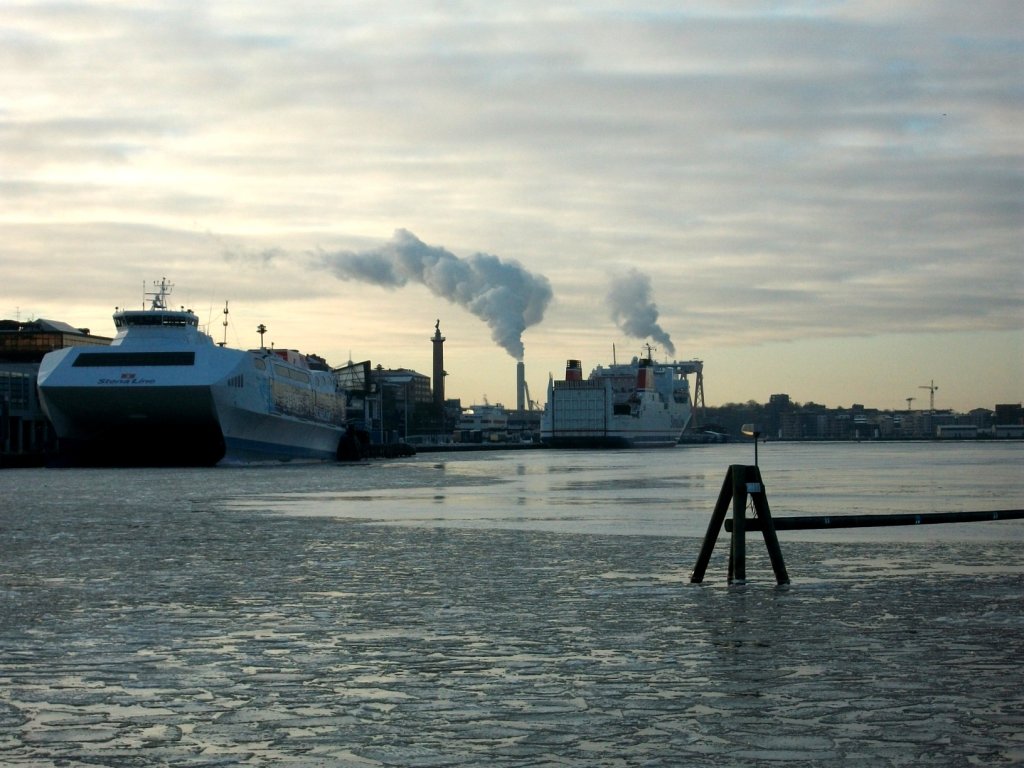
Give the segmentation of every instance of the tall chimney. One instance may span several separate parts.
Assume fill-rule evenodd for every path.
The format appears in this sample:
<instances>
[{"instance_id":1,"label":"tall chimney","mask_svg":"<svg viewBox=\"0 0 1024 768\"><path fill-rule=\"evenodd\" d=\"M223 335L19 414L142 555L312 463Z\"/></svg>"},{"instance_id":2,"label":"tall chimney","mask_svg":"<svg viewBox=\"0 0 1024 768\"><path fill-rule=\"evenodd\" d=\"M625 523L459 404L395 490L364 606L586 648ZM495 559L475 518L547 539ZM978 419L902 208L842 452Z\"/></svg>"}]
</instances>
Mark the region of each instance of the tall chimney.
<instances>
[{"instance_id":1,"label":"tall chimney","mask_svg":"<svg viewBox=\"0 0 1024 768\"><path fill-rule=\"evenodd\" d=\"M445 399L444 382L445 375L443 357L443 344L446 338L441 335L439 327L439 318L435 325L435 333L432 338L433 348L433 397L434 405L439 409L443 407Z\"/></svg>"},{"instance_id":2,"label":"tall chimney","mask_svg":"<svg viewBox=\"0 0 1024 768\"><path fill-rule=\"evenodd\" d=\"M521 411L525 409L525 367L523 362L519 361L517 364L517 379L516 383L517 401L517 409Z\"/></svg>"}]
</instances>

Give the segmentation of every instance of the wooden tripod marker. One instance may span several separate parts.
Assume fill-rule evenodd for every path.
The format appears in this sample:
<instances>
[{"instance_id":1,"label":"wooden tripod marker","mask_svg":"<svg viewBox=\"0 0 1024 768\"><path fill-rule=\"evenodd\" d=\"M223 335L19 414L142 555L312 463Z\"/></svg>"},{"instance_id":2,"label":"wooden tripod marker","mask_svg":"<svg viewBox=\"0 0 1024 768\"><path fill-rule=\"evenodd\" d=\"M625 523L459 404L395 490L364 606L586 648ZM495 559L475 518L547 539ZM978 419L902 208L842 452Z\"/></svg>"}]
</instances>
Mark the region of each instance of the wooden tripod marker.
<instances>
[{"instance_id":1,"label":"wooden tripod marker","mask_svg":"<svg viewBox=\"0 0 1024 768\"><path fill-rule=\"evenodd\" d=\"M1024 509L937 513L912 513L867 515L790 517L772 518L758 466L731 465L728 470L695 566L691 574L691 583L702 583L709 561L722 528L731 533L728 575L728 583L746 583L746 531L758 529L762 532L777 582L781 585L790 583L777 537L776 530L800 530L878 526L913 525L1019 519L1024 519ZM756 517L746 518L747 496L753 501ZM732 519L726 519L731 499L732 505Z\"/></svg>"},{"instance_id":2,"label":"wooden tripod marker","mask_svg":"<svg viewBox=\"0 0 1024 768\"><path fill-rule=\"evenodd\" d=\"M746 583L746 508L748 495L753 502L758 528L762 532L778 585L790 583L768 504L763 482L757 466L731 465L728 470L695 566L691 574L691 583L702 583L708 565L717 540L725 522L730 500L732 501L731 540L728 573L728 583Z\"/></svg>"}]
</instances>

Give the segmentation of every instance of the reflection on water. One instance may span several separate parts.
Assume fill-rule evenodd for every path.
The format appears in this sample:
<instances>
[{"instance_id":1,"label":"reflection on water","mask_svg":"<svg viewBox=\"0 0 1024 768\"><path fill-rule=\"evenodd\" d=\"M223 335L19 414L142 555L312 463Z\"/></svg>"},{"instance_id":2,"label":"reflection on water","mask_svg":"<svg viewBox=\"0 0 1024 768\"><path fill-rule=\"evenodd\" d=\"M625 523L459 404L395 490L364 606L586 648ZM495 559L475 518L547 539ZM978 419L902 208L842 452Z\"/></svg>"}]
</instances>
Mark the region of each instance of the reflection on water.
<instances>
[{"instance_id":1,"label":"reflection on water","mask_svg":"<svg viewBox=\"0 0 1024 768\"><path fill-rule=\"evenodd\" d=\"M292 465L184 470L32 470L0 473L0 494L28 511L33 504L62 505L78 514L94 506L116 503L128 510L170 504L190 509L349 519L395 525L419 525L641 535L702 537L729 465L749 463L753 456L749 443L649 451L524 451L434 454L359 464ZM769 501L774 516L894 513L1024 508L1024 443L959 443L763 444L758 455ZM786 533L783 540L836 541L1006 539L1020 541L1024 536L1022 520L989 523Z\"/></svg>"},{"instance_id":2,"label":"reflection on water","mask_svg":"<svg viewBox=\"0 0 1024 768\"><path fill-rule=\"evenodd\" d=\"M227 509L262 510L279 514L346 517L392 524L438 524L462 527L511 527L636 535L703 536L729 464L749 462L749 445L687 447L661 451L524 451L458 454L426 454L393 463L348 467L317 467L298 470L299 477L317 477L315 490L290 485L287 493L261 493L257 487L222 496L215 503ZM760 465L774 515L858 514L1024 508L1024 446L1018 443L952 444L767 444L760 449ZM972 525L786 533L789 540L857 540L892 539L921 540L1024 536L1024 524L1007 521Z\"/></svg>"}]
</instances>

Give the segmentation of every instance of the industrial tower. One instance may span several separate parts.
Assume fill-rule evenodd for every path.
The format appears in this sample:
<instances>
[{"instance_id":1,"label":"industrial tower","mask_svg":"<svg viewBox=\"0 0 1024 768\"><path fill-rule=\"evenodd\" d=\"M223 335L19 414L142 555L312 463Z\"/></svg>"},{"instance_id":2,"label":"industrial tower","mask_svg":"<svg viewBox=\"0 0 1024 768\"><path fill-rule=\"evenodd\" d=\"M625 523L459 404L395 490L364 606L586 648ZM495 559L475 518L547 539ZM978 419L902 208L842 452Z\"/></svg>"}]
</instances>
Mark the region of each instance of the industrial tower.
<instances>
[{"instance_id":1,"label":"industrial tower","mask_svg":"<svg viewBox=\"0 0 1024 768\"><path fill-rule=\"evenodd\" d=\"M444 377L448 374L444 371L443 348L445 337L441 335L438 319L435 325L435 332L432 338L433 348L433 402L439 413L443 412L445 397Z\"/></svg>"}]
</instances>

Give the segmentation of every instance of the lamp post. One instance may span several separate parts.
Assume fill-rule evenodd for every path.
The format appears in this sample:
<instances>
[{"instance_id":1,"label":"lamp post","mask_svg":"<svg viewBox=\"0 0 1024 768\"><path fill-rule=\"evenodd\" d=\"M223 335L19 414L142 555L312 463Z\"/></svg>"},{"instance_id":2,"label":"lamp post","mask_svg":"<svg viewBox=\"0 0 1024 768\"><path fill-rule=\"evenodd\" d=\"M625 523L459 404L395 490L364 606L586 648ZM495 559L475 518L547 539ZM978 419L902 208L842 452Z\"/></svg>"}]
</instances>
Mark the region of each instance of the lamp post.
<instances>
[{"instance_id":1,"label":"lamp post","mask_svg":"<svg viewBox=\"0 0 1024 768\"><path fill-rule=\"evenodd\" d=\"M754 456L755 462L754 466L758 466L758 449L757 445L759 437L762 434L760 425L747 423L741 426L741 431L744 436L753 438L754 442Z\"/></svg>"}]
</instances>

